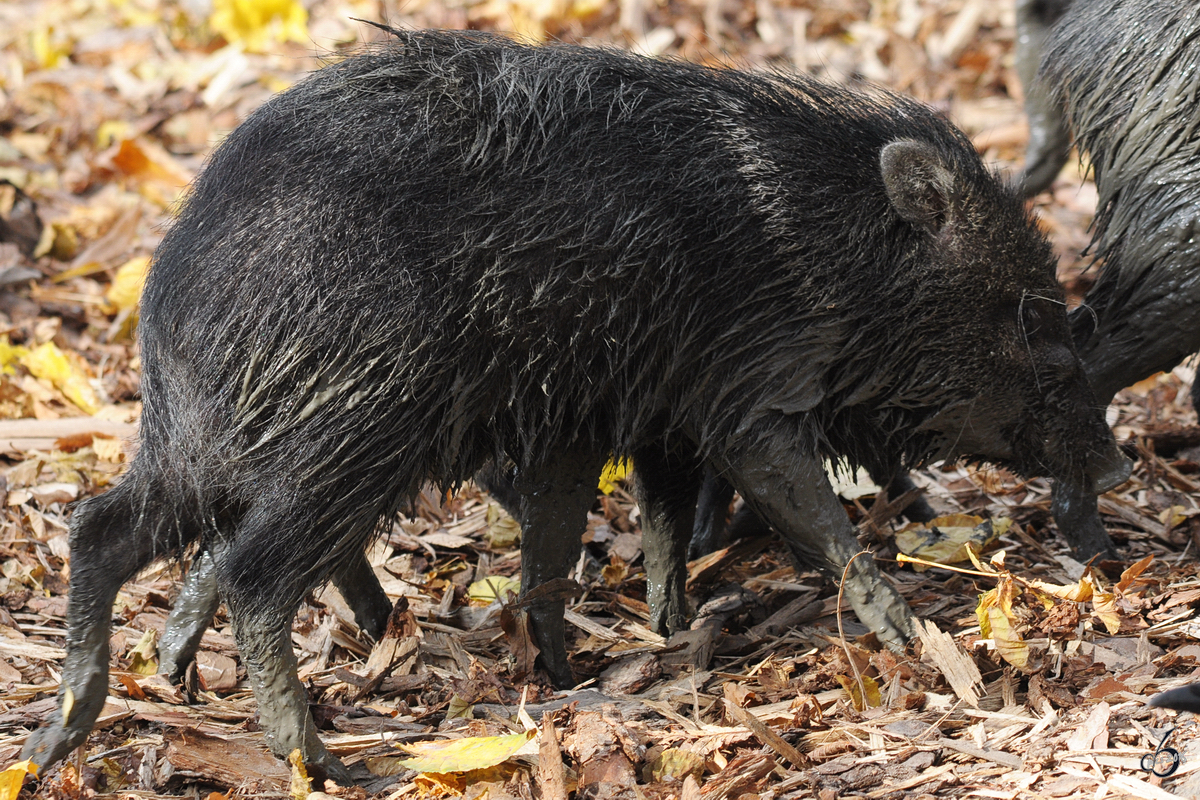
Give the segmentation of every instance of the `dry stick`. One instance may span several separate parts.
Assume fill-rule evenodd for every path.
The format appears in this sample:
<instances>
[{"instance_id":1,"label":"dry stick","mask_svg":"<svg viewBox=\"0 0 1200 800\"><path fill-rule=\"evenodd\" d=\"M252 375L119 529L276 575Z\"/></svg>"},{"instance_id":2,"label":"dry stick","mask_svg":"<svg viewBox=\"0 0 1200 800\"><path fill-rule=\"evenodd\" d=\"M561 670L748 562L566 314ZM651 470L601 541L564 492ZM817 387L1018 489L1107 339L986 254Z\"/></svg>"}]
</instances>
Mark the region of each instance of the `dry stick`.
<instances>
[{"instance_id":1,"label":"dry stick","mask_svg":"<svg viewBox=\"0 0 1200 800\"><path fill-rule=\"evenodd\" d=\"M557 732L553 722L553 713L543 714L538 764L535 773L535 780L543 800L567 800L567 795L561 750Z\"/></svg>"},{"instance_id":2,"label":"dry stick","mask_svg":"<svg viewBox=\"0 0 1200 800\"><path fill-rule=\"evenodd\" d=\"M812 766L812 759L806 756L785 740L777 733L750 712L725 699L723 701L730 717L748 729L762 743L790 762L798 769L802 770Z\"/></svg>"},{"instance_id":3,"label":"dry stick","mask_svg":"<svg viewBox=\"0 0 1200 800\"><path fill-rule=\"evenodd\" d=\"M839 639L849 663L859 689L862 706L861 710L865 710L867 706L867 698L864 684L861 673L851 653L845 638L842 617L842 604L844 592L844 585L847 579L850 567L857 558L865 554L870 554L870 550L861 550L849 559L844 569L838 592L836 615L838 625Z\"/></svg>"}]
</instances>

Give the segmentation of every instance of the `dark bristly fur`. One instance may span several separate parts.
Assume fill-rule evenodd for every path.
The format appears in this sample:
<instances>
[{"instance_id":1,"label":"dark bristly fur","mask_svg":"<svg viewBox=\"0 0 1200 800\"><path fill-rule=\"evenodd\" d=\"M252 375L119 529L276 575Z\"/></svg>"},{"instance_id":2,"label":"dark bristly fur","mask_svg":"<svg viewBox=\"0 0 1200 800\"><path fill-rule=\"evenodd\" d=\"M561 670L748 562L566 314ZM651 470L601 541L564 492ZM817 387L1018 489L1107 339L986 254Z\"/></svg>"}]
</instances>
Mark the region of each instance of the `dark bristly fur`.
<instances>
[{"instance_id":1,"label":"dark bristly fur","mask_svg":"<svg viewBox=\"0 0 1200 800\"><path fill-rule=\"evenodd\" d=\"M1170 0L1076 0L1047 41L1040 77L1054 103L1064 107L1078 148L1090 158L1099 194L1092 248L1102 263L1097 282L1071 316L1072 334L1097 400L1106 405L1120 389L1175 365L1200 348L1200 113L1200 5ZM1086 555L1114 551L1100 518L1095 497L1057 486L1054 499L1055 520L1074 548ZM1195 382L1192 397L1200 408L1200 382Z\"/></svg>"},{"instance_id":2,"label":"dark bristly fur","mask_svg":"<svg viewBox=\"0 0 1200 800\"><path fill-rule=\"evenodd\" d=\"M1082 378L1048 247L1014 194L988 173L965 137L929 109L902 97L829 86L801 77L753 75L571 46L528 47L479 33L396 33L393 39L317 74L263 106L216 150L155 258L142 303L143 411L140 452L120 485L81 506L72 528L71 647L62 679L71 719L57 717L31 737L25 752L44 765L84 739L103 699L108 613L118 585L153 556L170 556L196 541L212 552L271 749L301 748L306 761L343 782L349 774L321 745L305 707L287 631L303 592L347 560L426 480L453 487L491 459L516 462L524 531L523 592L570 570L604 457L632 455L639 466L651 594L670 617L681 604L680 538L658 535L668 528L690 531L702 463L713 464L774 528L838 572L857 548L853 529L827 485L818 455L835 453L874 467L965 453L1089 487L1109 485L1127 471ZM869 559L857 559L846 592L859 616L895 646L912 632L908 607ZM563 647L561 602L542 601L528 610L545 664L560 684L572 679Z\"/></svg>"},{"instance_id":3,"label":"dark bristly fur","mask_svg":"<svg viewBox=\"0 0 1200 800\"><path fill-rule=\"evenodd\" d=\"M1093 0L1077 3L1056 29L1043 60L1042 76L1065 105L1078 148L1089 155L1100 195L1092 248L1104 264L1084 306L1072 314L1072 329L1097 399L1107 402L1118 390L1158 371L1169 370L1200 347L1200 114L1200 5L1172 0Z\"/></svg>"}]
</instances>

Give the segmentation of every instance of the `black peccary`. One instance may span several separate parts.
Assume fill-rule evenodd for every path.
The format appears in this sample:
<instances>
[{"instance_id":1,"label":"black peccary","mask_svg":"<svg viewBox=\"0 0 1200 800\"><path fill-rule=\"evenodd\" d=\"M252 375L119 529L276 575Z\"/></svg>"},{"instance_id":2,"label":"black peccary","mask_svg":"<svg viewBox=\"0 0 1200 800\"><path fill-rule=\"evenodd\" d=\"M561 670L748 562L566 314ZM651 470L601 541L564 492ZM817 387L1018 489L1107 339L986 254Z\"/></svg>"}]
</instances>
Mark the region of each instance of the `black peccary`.
<instances>
[{"instance_id":1,"label":"black peccary","mask_svg":"<svg viewBox=\"0 0 1200 800\"><path fill-rule=\"evenodd\" d=\"M1172 0L1076 0L1047 39L1039 78L1050 103L1064 107L1078 148L1089 155L1099 195L1091 249L1102 262L1096 283L1069 317L1073 338L1097 400L1106 405L1120 389L1175 365L1200 348L1200 115L1200 5ZM1095 497L1069 486L1056 486L1053 502L1055 520L1073 548L1085 555L1113 552L1113 545L1101 522ZM1200 409L1200 395L1193 383L1193 403Z\"/></svg>"},{"instance_id":2,"label":"black peccary","mask_svg":"<svg viewBox=\"0 0 1200 800\"><path fill-rule=\"evenodd\" d=\"M78 506L71 523L72 561L68 645L58 712L29 738L23 753L44 767L84 740L106 696L111 606L119 586L155 557L170 557L197 541L211 552L270 749L283 756L298 747L309 766L343 782L350 777L315 734L290 643L290 622L303 595L359 549L427 479L451 487L491 460L512 459L521 496L523 593L568 573L577 556L598 473L610 453L636 461L651 590L681 608L686 537L655 532L690 530L703 464L712 464L791 545L839 575L859 544L824 475L823 453L875 467L879 452L907 463L961 454L993 460L1023 473L1049 473L1093 492L1121 482L1128 472L1088 388L1071 345L1049 248L1015 195L989 174L964 135L916 101L775 74L755 75L572 46L529 47L477 33L395 32L393 40L324 70L265 104L216 149L155 256L143 295L140 328L143 404L139 449L121 483ZM846 596L861 620L894 645L911 636L911 611L869 558L858 558L847 575ZM570 682L560 601L543 599L527 607L544 664L558 683Z\"/></svg>"}]
</instances>

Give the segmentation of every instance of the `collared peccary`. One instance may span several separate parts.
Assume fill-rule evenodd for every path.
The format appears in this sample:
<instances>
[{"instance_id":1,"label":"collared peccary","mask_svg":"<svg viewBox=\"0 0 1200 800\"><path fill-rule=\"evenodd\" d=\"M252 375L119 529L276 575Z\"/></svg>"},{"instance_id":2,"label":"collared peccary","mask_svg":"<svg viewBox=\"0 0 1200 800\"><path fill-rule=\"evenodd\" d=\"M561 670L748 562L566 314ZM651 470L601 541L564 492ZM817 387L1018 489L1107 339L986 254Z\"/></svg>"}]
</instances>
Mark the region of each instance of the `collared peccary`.
<instances>
[{"instance_id":1,"label":"collared peccary","mask_svg":"<svg viewBox=\"0 0 1200 800\"><path fill-rule=\"evenodd\" d=\"M347 771L321 744L307 710L288 631L303 594L350 558L426 480L450 488L490 461L512 460L521 497L523 593L567 574L575 562L599 471L610 454L635 459L644 523L660 552L646 554L650 582L675 603L687 537L658 533L690 529L703 464L713 464L790 544L839 575L858 548L853 529L825 479L823 453L876 467L879 452L908 463L961 454L992 460L1024 473L1049 473L1091 492L1122 481L1130 469L1100 416L1071 345L1049 248L1014 194L988 173L964 135L915 101L775 74L755 75L572 46L530 47L474 33L396 32L390 41L324 70L265 104L216 149L155 256L140 307L143 410L138 451L121 483L78 507L72 520L69 631L59 710L26 742L25 755L45 766L85 739L106 695L110 609L119 586L153 558L171 556L196 542L210 551L270 748L281 756L298 747L310 767L345 782ZM870 559L858 558L847 575L846 596L861 620L894 645L911 636L911 611ZM527 606L543 662L558 683L570 682L560 601L543 598Z\"/></svg>"},{"instance_id":2,"label":"collared peccary","mask_svg":"<svg viewBox=\"0 0 1200 800\"><path fill-rule=\"evenodd\" d=\"M1064 109L1078 148L1089 156L1099 196L1091 248L1101 263L1097 282L1070 316L1071 332L1097 400L1105 404L1122 388L1175 365L1200 348L1200 130L1196 111L1200 90L1200 5L1172 0L1074 0L1045 43L1039 79L1047 103ZM1095 497L1069 486L1056 486L1052 508L1059 527L1075 550L1087 555L1114 551L1099 515ZM1193 384L1193 402L1200 409L1200 394Z\"/></svg>"}]
</instances>

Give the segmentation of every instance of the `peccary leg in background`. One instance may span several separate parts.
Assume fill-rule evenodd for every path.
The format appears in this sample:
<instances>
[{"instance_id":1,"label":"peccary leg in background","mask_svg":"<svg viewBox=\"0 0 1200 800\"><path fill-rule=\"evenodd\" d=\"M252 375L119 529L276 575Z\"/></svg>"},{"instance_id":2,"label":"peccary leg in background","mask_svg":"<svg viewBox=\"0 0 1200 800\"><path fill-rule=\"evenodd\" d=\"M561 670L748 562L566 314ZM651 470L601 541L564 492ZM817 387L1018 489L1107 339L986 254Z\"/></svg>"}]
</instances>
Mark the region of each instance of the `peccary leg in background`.
<instances>
[{"instance_id":1,"label":"peccary leg in background","mask_svg":"<svg viewBox=\"0 0 1200 800\"><path fill-rule=\"evenodd\" d=\"M474 479L478 486L486 492L511 516L515 519L520 519L521 495L514 485L516 480L515 467L507 459L503 464L492 461L476 472Z\"/></svg>"},{"instance_id":2,"label":"peccary leg in background","mask_svg":"<svg viewBox=\"0 0 1200 800\"><path fill-rule=\"evenodd\" d=\"M553 449L554 454L545 463L517 471L516 488L521 495L521 597L525 596L548 580L567 577L580 555L588 512L596 502L596 482L606 460L605 456L565 447ZM533 601L528 607L529 618L540 653L540 660L556 685L564 688L574 684L565 646L564 601L555 599Z\"/></svg>"},{"instance_id":3,"label":"peccary leg in background","mask_svg":"<svg viewBox=\"0 0 1200 800\"><path fill-rule=\"evenodd\" d=\"M180 676L197 651L204 632L212 621L220 601L216 575L216 563L225 549L221 544L199 554L186 575L181 591L167 620L159 645L160 673L174 678ZM362 552L355 551L334 572L330 579L354 614L355 621L361 629L377 641L384 631L393 606Z\"/></svg>"},{"instance_id":4,"label":"peccary leg in background","mask_svg":"<svg viewBox=\"0 0 1200 800\"><path fill-rule=\"evenodd\" d=\"M729 506L734 496L734 489L732 484L718 476L711 466L706 466L694 518L694 526L688 554L690 559L695 559L713 552L722 546Z\"/></svg>"},{"instance_id":5,"label":"peccary leg in background","mask_svg":"<svg viewBox=\"0 0 1200 800\"><path fill-rule=\"evenodd\" d=\"M70 549L72 561L68 614L69 630L60 688L60 703L41 727L29 736L21 755L42 767L56 762L85 741L108 695L109 643L113 605L119 588L157 555L154 537L135 531L134 524L140 512L145 523L153 514L152 510L134 506L129 499L138 481L129 478L104 494L86 501L75 510L70 527Z\"/></svg>"},{"instance_id":6,"label":"peccary leg in background","mask_svg":"<svg viewBox=\"0 0 1200 800\"><path fill-rule=\"evenodd\" d=\"M197 555L186 574L179 594L167 619L158 647L160 673L173 678L179 677L194 657L204 632L212 621L220 602L216 573L216 560L211 550L204 550Z\"/></svg>"},{"instance_id":7,"label":"peccary leg in background","mask_svg":"<svg viewBox=\"0 0 1200 800\"><path fill-rule=\"evenodd\" d=\"M355 624L377 642L384 634L393 604L382 588L364 552L356 549L332 574L331 581L354 614Z\"/></svg>"},{"instance_id":8,"label":"peccary leg in background","mask_svg":"<svg viewBox=\"0 0 1200 800\"><path fill-rule=\"evenodd\" d=\"M651 612L650 628L665 635L686 627L688 617L685 593L687 573L686 564L690 537L697 512L697 499L704 471L701 462L693 456L681 455L678 449L667 451L661 446L641 449L634 454L637 498L641 514L642 541L647 577L647 599Z\"/></svg>"},{"instance_id":9,"label":"peccary leg in background","mask_svg":"<svg viewBox=\"0 0 1200 800\"><path fill-rule=\"evenodd\" d=\"M1049 88L1037 79L1044 44L1053 26L1069 7L1071 0L1017 0L1016 66L1024 95L1024 109L1030 126L1024 167L1020 178L1022 193L1029 198L1049 188L1068 158L1071 142L1064 110Z\"/></svg>"},{"instance_id":10,"label":"peccary leg in background","mask_svg":"<svg viewBox=\"0 0 1200 800\"><path fill-rule=\"evenodd\" d=\"M755 436L751 432L745 440L757 442L754 453L730 453L730 477L748 504L782 536L801 561L822 567L839 581L848 561L861 550L854 528L829 484L822 461L819 457L801 453L785 445L786 437ZM844 585L846 598L862 622L874 631L882 642L893 648L903 647L913 635L912 613L905 601L880 572L870 555L855 559Z\"/></svg>"},{"instance_id":11,"label":"peccary leg in background","mask_svg":"<svg viewBox=\"0 0 1200 800\"><path fill-rule=\"evenodd\" d=\"M888 483L880 481L878 477L887 477L872 475L872 479L881 486L885 487L888 497L893 500L905 493L917 488L916 484L912 480L907 470L902 467L898 467ZM923 495L917 497L902 510L902 514L913 522L928 522L936 517L937 513L930 505Z\"/></svg>"}]
</instances>

